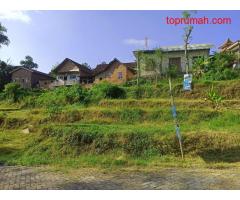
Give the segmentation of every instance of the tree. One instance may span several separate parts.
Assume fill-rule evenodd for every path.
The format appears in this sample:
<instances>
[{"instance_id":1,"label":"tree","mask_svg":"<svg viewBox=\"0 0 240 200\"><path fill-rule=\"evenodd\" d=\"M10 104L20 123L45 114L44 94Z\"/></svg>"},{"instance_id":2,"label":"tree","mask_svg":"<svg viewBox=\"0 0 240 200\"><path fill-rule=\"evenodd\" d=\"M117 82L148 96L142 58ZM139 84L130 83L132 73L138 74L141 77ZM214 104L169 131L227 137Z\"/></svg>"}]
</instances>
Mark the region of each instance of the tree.
<instances>
[{"instance_id":1,"label":"tree","mask_svg":"<svg viewBox=\"0 0 240 200\"><path fill-rule=\"evenodd\" d=\"M57 76L56 69L58 67L59 63L58 61L57 63L53 65L49 74L54 77L56 77Z\"/></svg>"},{"instance_id":2,"label":"tree","mask_svg":"<svg viewBox=\"0 0 240 200\"><path fill-rule=\"evenodd\" d=\"M151 54L143 54L142 58L143 62L143 66L145 71L151 71L155 72L155 80L157 85L158 77L160 77L162 74L162 65L163 55L161 49L155 49L155 51Z\"/></svg>"},{"instance_id":3,"label":"tree","mask_svg":"<svg viewBox=\"0 0 240 200\"><path fill-rule=\"evenodd\" d=\"M5 84L10 82L11 78L10 74L9 73L12 69L12 68L9 64L5 62L0 60L0 92L3 89ZM0 47L1 49L2 45L9 45L10 42L8 38L5 33L7 32L7 30L1 23L0 21Z\"/></svg>"},{"instance_id":4,"label":"tree","mask_svg":"<svg viewBox=\"0 0 240 200\"><path fill-rule=\"evenodd\" d=\"M86 68L91 69L91 67L88 63L85 62L85 63L80 64L86 67Z\"/></svg>"},{"instance_id":5,"label":"tree","mask_svg":"<svg viewBox=\"0 0 240 200\"><path fill-rule=\"evenodd\" d=\"M7 31L7 30L1 23L0 21L0 47L1 49L2 45L9 45L10 42L8 38L5 34Z\"/></svg>"},{"instance_id":6,"label":"tree","mask_svg":"<svg viewBox=\"0 0 240 200\"><path fill-rule=\"evenodd\" d=\"M0 60L0 91L3 90L5 84L9 83L11 81L11 77L10 72L11 71L14 69L12 66L5 62Z\"/></svg>"},{"instance_id":7,"label":"tree","mask_svg":"<svg viewBox=\"0 0 240 200\"><path fill-rule=\"evenodd\" d=\"M29 69L33 69L38 68L38 64L33 62L33 58L30 56L25 56L25 60L20 61L20 65L24 67Z\"/></svg>"},{"instance_id":8,"label":"tree","mask_svg":"<svg viewBox=\"0 0 240 200\"><path fill-rule=\"evenodd\" d=\"M190 42L191 38L192 39L191 35L193 30L193 26L191 25L187 25L189 26L184 27L184 45L185 59L186 67L185 65L186 70L186 74L188 74L189 70L189 61L188 50L188 46ZM187 19L188 21L191 16L190 11L184 11L182 14L183 18Z\"/></svg>"},{"instance_id":9,"label":"tree","mask_svg":"<svg viewBox=\"0 0 240 200\"><path fill-rule=\"evenodd\" d=\"M135 56L136 54L136 57L137 61L136 59L137 66L137 70L136 68L137 72L137 86L139 86L140 77L141 73L140 69L141 70L140 64L141 66L141 62L144 58L144 56L142 55L144 55L142 51L138 50L137 49Z\"/></svg>"}]
</instances>

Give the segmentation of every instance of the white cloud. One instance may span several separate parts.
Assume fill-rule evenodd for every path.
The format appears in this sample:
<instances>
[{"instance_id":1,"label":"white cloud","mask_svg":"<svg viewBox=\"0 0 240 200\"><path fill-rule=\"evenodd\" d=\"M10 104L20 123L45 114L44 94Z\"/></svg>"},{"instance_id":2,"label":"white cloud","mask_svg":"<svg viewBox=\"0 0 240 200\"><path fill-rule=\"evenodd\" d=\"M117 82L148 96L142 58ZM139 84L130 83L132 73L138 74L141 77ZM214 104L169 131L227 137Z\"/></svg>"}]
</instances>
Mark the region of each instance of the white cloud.
<instances>
[{"instance_id":1,"label":"white cloud","mask_svg":"<svg viewBox=\"0 0 240 200\"><path fill-rule=\"evenodd\" d=\"M123 42L128 45L131 45L139 47L144 47L145 45L146 40L144 39L135 39L131 38L129 39L125 39ZM156 42L150 39L148 39L147 42L148 42L148 46L150 46L156 43Z\"/></svg>"},{"instance_id":2,"label":"white cloud","mask_svg":"<svg viewBox=\"0 0 240 200\"><path fill-rule=\"evenodd\" d=\"M30 23L31 19L29 15L28 15L26 11L0 11L0 19L11 20L20 21L26 23Z\"/></svg>"}]
</instances>

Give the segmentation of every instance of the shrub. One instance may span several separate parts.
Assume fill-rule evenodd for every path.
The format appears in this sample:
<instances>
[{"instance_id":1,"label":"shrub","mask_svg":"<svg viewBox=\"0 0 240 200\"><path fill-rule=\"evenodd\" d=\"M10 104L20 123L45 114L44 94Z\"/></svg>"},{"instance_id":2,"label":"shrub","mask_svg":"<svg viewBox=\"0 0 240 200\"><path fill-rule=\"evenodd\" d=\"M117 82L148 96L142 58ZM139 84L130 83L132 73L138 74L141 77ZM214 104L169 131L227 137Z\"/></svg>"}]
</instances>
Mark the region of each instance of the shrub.
<instances>
[{"instance_id":1,"label":"shrub","mask_svg":"<svg viewBox=\"0 0 240 200\"><path fill-rule=\"evenodd\" d=\"M173 65L174 66L169 66L166 73L168 77L175 78L177 78L178 74L179 74L177 66Z\"/></svg>"},{"instance_id":2,"label":"shrub","mask_svg":"<svg viewBox=\"0 0 240 200\"><path fill-rule=\"evenodd\" d=\"M87 104L88 102L88 94L87 90L83 88L79 85L75 85L70 87L63 86L65 87L60 87L53 90L50 90L41 94L36 100L37 102L35 103L39 106L51 107L52 105L55 106L62 106L68 104L80 103L81 104Z\"/></svg>"},{"instance_id":3,"label":"shrub","mask_svg":"<svg viewBox=\"0 0 240 200\"><path fill-rule=\"evenodd\" d=\"M105 82L101 83L94 85L90 91L90 97L91 101L95 102L97 101L101 101L99 100L107 98L110 99L121 99L126 97L126 93L124 89L116 85Z\"/></svg>"},{"instance_id":4,"label":"shrub","mask_svg":"<svg viewBox=\"0 0 240 200\"><path fill-rule=\"evenodd\" d=\"M210 100L212 104L214 109L216 109L216 110L220 108L220 105L223 99L223 97L218 94L216 90L215 91L213 85L210 90L209 90L207 94L208 100Z\"/></svg>"},{"instance_id":5,"label":"shrub","mask_svg":"<svg viewBox=\"0 0 240 200\"><path fill-rule=\"evenodd\" d=\"M234 53L228 52L222 52L218 53L214 53L213 57L207 59L205 62L201 63L200 69L203 74L203 76L201 73L202 78L205 80L213 80L211 81L218 80L230 80L238 78L240 76L239 69L232 69L233 65L236 60L236 56ZM196 71L194 67L194 72Z\"/></svg>"},{"instance_id":6,"label":"shrub","mask_svg":"<svg viewBox=\"0 0 240 200\"><path fill-rule=\"evenodd\" d=\"M13 102L14 102L18 101L20 97L22 92L24 91L22 90L20 85L16 83L10 83L6 85L5 84L4 93L6 98Z\"/></svg>"}]
</instances>

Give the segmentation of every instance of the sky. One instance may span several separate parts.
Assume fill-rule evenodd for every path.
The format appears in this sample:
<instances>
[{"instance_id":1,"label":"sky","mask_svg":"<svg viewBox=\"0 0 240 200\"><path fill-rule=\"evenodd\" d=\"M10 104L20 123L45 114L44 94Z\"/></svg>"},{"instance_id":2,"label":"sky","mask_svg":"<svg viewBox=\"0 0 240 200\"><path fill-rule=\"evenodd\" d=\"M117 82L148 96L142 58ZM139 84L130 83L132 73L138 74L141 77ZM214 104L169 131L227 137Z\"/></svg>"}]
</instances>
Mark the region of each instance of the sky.
<instances>
[{"instance_id":1,"label":"sky","mask_svg":"<svg viewBox=\"0 0 240 200\"><path fill-rule=\"evenodd\" d=\"M10 44L0 49L0 59L5 61L9 60L12 65L19 65L20 60L23 60L26 55L30 55L39 66L38 71L49 72L53 65L61 62L67 57L79 63L88 63L93 69L98 64L104 61L109 63L113 58L117 58L123 62L131 62L135 60L132 52L137 49L144 49L144 38L148 38L149 44L148 49L164 46L179 45L183 45L183 25L170 25L166 23L166 17L181 17L183 11L4 11L0 11L0 21L7 29L7 35L10 40ZM235 41L240 39L240 11L197 11L193 17L231 17L231 24L219 25L194 25L191 43L196 44L206 43L215 45L211 51L215 51L228 37Z\"/></svg>"}]
</instances>

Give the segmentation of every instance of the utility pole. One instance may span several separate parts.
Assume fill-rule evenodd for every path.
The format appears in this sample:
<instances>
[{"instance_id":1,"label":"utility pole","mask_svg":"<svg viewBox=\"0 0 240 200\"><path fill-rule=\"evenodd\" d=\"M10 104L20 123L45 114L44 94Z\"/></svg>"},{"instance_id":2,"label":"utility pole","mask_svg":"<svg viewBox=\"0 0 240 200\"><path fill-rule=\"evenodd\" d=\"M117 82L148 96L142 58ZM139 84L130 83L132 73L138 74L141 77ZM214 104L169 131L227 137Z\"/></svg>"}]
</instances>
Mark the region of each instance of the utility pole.
<instances>
[{"instance_id":1,"label":"utility pole","mask_svg":"<svg viewBox=\"0 0 240 200\"><path fill-rule=\"evenodd\" d=\"M172 88L171 74L170 76L169 74L169 85L171 100L172 112L174 120L175 127L176 131L176 135L178 139L179 143L180 150L181 152L181 156L183 160L184 158L184 157L182 145L180 130L180 128L177 118L176 108L175 104L174 99Z\"/></svg>"},{"instance_id":2,"label":"utility pole","mask_svg":"<svg viewBox=\"0 0 240 200\"><path fill-rule=\"evenodd\" d=\"M145 50L148 50L148 37L145 37Z\"/></svg>"}]
</instances>

